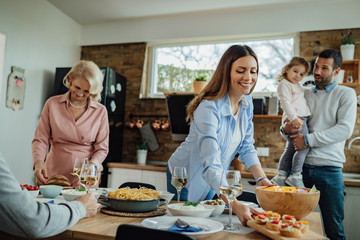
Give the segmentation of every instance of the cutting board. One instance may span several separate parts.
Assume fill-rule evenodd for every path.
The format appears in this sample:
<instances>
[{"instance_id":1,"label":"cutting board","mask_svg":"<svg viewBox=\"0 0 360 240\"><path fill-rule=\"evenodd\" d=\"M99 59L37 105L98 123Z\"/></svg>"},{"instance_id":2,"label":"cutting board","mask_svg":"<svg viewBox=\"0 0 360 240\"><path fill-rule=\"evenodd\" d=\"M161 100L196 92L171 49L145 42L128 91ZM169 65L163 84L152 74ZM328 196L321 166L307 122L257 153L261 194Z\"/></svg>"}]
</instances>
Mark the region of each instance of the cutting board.
<instances>
[{"instance_id":1,"label":"cutting board","mask_svg":"<svg viewBox=\"0 0 360 240\"><path fill-rule=\"evenodd\" d=\"M324 236L314 232L309 229L306 233L302 234L302 237L300 238L293 238L282 236L279 231L273 231L266 228L265 225L261 225L256 223L255 220L251 220L247 222L247 225L251 227L257 231L270 238L274 240L286 240L305 239L318 240L322 240L329 239Z\"/></svg>"}]
</instances>

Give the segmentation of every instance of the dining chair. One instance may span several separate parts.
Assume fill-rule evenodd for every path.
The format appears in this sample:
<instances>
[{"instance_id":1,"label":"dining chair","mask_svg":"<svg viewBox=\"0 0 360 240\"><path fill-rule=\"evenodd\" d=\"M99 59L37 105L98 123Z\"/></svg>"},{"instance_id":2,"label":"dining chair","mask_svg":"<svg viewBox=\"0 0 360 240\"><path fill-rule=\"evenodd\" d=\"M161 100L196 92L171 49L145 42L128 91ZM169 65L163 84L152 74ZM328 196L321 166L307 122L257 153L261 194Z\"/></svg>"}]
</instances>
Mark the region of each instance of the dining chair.
<instances>
[{"instance_id":1,"label":"dining chair","mask_svg":"<svg viewBox=\"0 0 360 240\"><path fill-rule=\"evenodd\" d=\"M241 201L245 201L254 203L258 205L259 205L257 200L255 192L244 190L243 189L243 193L239 196L238 195L237 200ZM219 197L215 194L214 198L213 198L214 200L218 198Z\"/></svg>"},{"instance_id":2,"label":"dining chair","mask_svg":"<svg viewBox=\"0 0 360 240\"><path fill-rule=\"evenodd\" d=\"M244 190L243 189L243 193L239 196L238 195L237 200L242 201L252 202L258 205L259 205L257 200L255 192Z\"/></svg>"},{"instance_id":3,"label":"dining chair","mask_svg":"<svg viewBox=\"0 0 360 240\"><path fill-rule=\"evenodd\" d=\"M126 182L122 184L121 184L119 188L129 187L132 188L136 188L145 187L147 188L156 190L156 187L154 185L146 183L138 182Z\"/></svg>"},{"instance_id":4,"label":"dining chair","mask_svg":"<svg viewBox=\"0 0 360 240\"><path fill-rule=\"evenodd\" d=\"M191 237L191 236L176 232L172 232L163 230L148 228L136 225L124 224L122 224L118 227L116 235L115 240L132 240L136 239L157 240L195 240L195 238Z\"/></svg>"}]
</instances>

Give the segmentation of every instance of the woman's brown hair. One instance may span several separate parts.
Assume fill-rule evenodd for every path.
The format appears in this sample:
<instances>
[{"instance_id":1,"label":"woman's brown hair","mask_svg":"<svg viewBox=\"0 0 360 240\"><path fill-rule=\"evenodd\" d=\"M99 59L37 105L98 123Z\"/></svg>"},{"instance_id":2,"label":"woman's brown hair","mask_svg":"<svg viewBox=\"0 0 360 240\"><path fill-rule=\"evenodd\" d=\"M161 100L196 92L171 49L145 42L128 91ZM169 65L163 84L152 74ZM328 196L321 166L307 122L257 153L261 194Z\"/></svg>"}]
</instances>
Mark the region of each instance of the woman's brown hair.
<instances>
[{"instance_id":1,"label":"woman's brown hair","mask_svg":"<svg viewBox=\"0 0 360 240\"><path fill-rule=\"evenodd\" d=\"M200 103L203 99L210 100L217 100L221 98L225 95L228 90L231 81L230 76L232 65L237 59L248 56L253 56L257 63L257 73L258 75L259 68L257 55L255 53L249 46L245 45L233 45L227 49L221 58L215 71L211 79L204 89L200 92L198 96L193 99L187 106L187 120L193 121L194 116L194 112ZM256 82L250 91L250 93L255 89Z\"/></svg>"},{"instance_id":2,"label":"woman's brown hair","mask_svg":"<svg viewBox=\"0 0 360 240\"><path fill-rule=\"evenodd\" d=\"M309 64L304 58L300 57L293 57L289 63L284 67L283 68L281 72L277 78L278 81L281 81L282 79L286 79L287 73L286 74L286 69L290 69L292 67L296 65L303 65L305 68L305 77L308 74L309 70Z\"/></svg>"}]
</instances>

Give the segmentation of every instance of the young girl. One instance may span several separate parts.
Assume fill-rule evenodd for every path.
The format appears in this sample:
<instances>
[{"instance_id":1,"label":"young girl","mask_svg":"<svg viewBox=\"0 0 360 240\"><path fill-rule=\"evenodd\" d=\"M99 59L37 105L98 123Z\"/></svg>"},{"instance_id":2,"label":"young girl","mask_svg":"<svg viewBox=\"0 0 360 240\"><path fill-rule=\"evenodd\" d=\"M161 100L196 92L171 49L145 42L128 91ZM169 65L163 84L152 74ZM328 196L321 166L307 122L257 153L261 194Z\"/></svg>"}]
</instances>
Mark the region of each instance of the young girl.
<instances>
[{"instance_id":1,"label":"young girl","mask_svg":"<svg viewBox=\"0 0 360 240\"><path fill-rule=\"evenodd\" d=\"M306 103L304 96L304 90L299 83L305 75L307 75L309 69L309 65L305 59L298 57L293 57L289 64L284 67L281 74L278 76L279 84L277 90L280 101L281 108L284 110L282 121L289 121L293 127L299 129L298 133L307 134L308 132L308 128L306 123L308 115L310 117L310 111ZM295 149L292 142L291 134L287 134L287 139L286 148L279 161L279 170L277 175L271 180L274 184L282 186L286 184L297 187L304 187L302 179L302 169L305 158L309 150L309 148L297 151Z\"/></svg>"}]
</instances>

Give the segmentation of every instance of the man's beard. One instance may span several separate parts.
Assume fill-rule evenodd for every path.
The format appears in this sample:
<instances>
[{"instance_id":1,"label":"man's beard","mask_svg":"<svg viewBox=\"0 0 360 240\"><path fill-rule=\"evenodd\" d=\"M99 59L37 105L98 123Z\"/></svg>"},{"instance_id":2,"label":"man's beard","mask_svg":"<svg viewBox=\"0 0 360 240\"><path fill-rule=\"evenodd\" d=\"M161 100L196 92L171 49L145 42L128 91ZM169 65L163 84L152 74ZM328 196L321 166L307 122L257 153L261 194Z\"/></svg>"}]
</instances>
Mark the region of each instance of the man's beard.
<instances>
[{"instance_id":1,"label":"man's beard","mask_svg":"<svg viewBox=\"0 0 360 240\"><path fill-rule=\"evenodd\" d=\"M326 86L330 85L331 82L332 84L333 78L334 77L332 73L329 76L325 77L315 74L315 75L313 76L318 77L322 80L320 82L315 80L315 84L318 86Z\"/></svg>"}]
</instances>

